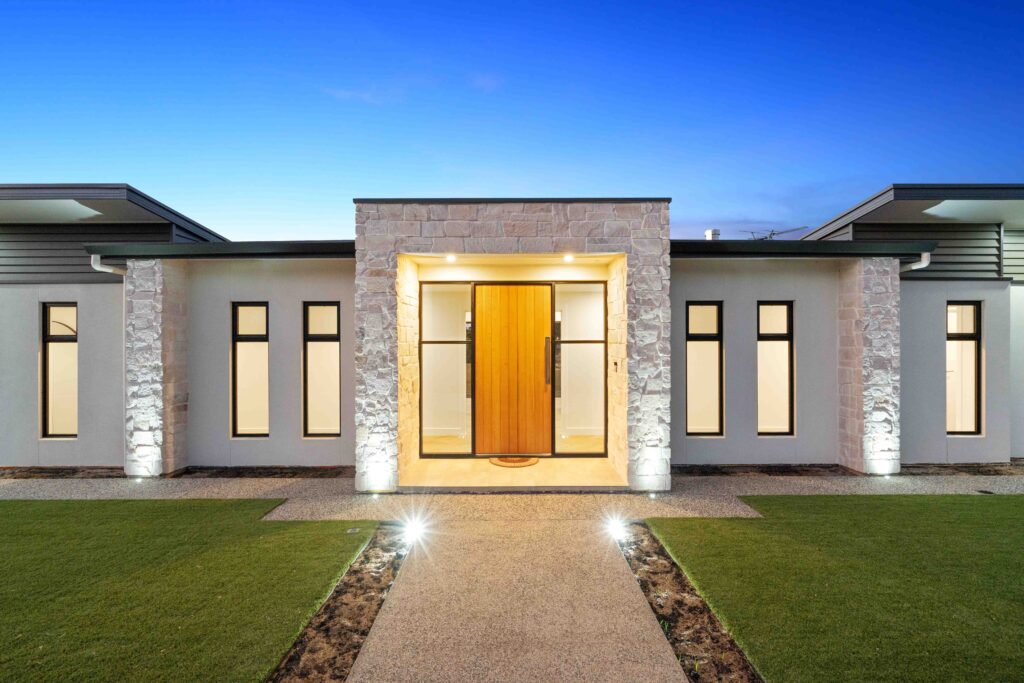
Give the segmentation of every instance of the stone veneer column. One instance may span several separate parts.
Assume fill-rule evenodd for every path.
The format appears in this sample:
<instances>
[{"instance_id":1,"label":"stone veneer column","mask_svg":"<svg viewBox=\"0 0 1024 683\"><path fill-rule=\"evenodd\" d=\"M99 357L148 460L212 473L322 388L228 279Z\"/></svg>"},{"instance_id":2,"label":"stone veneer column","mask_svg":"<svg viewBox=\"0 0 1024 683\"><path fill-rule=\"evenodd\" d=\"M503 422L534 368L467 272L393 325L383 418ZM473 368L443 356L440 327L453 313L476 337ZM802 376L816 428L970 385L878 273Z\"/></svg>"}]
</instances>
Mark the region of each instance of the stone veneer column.
<instances>
[{"instance_id":1,"label":"stone veneer column","mask_svg":"<svg viewBox=\"0 0 1024 683\"><path fill-rule=\"evenodd\" d=\"M900 467L900 427L899 416L900 394L900 297L899 260L887 258L868 258L845 264L839 274L839 441L839 463L855 471L873 474L889 474L898 472Z\"/></svg>"},{"instance_id":2,"label":"stone veneer column","mask_svg":"<svg viewBox=\"0 0 1024 683\"><path fill-rule=\"evenodd\" d=\"M630 487L641 490L667 490L670 486L670 389L671 333L669 225L668 202L535 202L489 203L358 203L356 209L356 489L361 490L393 490L397 487L399 387L398 253L530 254L570 252L623 253L627 256L626 294L628 305L626 340L628 347L628 474Z\"/></svg>"},{"instance_id":3,"label":"stone veneer column","mask_svg":"<svg viewBox=\"0 0 1024 683\"><path fill-rule=\"evenodd\" d=\"M130 476L157 476L186 467L186 442L188 391L187 365L188 281L188 262L156 259L129 259L124 280L125 312L125 363L126 453L125 472Z\"/></svg>"}]
</instances>

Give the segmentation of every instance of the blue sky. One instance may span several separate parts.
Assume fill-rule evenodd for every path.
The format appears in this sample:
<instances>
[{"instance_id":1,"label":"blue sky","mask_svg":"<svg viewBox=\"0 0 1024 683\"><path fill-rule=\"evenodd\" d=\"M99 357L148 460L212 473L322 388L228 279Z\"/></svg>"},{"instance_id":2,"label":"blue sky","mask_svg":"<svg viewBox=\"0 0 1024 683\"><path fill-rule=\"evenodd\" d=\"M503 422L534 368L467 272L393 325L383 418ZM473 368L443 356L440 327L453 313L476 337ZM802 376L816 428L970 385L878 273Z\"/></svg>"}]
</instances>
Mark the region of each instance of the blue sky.
<instances>
[{"instance_id":1,"label":"blue sky","mask_svg":"<svg viewBox=\"0 0 1024 683\"><path fill-rule=\"evenodd\" d=\"M723 2L693 3L433 3L333 2L122 3L24 2L5 5L0 53L0 182L128 182L231 239L351 238L354 196L672 196L673 237L698 236L704 227L721 227L727 236L745 237L743 230L818 224L892 182L1024 182L1024 9L1019 3Z\"/></svg>"}]
</instances>

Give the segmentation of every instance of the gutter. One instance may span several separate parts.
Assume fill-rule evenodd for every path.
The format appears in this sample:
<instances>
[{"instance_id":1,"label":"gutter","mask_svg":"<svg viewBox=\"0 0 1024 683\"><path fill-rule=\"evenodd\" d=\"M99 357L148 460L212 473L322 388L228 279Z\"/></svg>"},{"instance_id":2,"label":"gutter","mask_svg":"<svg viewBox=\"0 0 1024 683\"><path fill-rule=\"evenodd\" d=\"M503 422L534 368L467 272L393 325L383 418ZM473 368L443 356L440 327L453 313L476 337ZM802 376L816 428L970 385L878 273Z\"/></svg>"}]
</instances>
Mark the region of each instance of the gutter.
<instances>
[{"instance_id":1,"label":"gutter","mask_svg":"<svg viewBox=\"0 0 1024 683\"><path fill-rule=\"evenodd\" d=\"M127 271L124 267L105 265L102 262L102 256L98 254L91 254L90 259L90 264L93 269L100 272L115 274L124 277Z\"/></svg>"},{"instance_id":2,"label":"gutter","mask_svg":"<svg viewBox=\"0 0 1024 683\"><path fill-rule=\"evenodd\" d=\"M919 260L901 265L900 273L925 268L930 265L931 257L931 252L922 252Z\"/></svg>"}]
</instances>

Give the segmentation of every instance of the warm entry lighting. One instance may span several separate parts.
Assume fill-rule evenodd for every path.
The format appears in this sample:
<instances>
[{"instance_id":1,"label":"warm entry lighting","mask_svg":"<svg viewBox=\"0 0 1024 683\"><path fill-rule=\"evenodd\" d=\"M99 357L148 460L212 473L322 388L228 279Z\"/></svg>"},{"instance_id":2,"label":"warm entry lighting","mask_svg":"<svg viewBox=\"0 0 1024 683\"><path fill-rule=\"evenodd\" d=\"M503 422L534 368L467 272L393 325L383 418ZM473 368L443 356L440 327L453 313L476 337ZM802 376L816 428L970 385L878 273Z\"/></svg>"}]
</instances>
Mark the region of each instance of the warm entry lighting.
<instances>
[{"instance_id":1,"label":"warm entry lighting","mask_svg":"<svg viewBox=\"0 0 1024 683\"><path fill-rule=\"evenodd\" d=\"M572 254L568 254L568 253L563 256L563 260L567 263L572 263L574 260L574 255Z\"/></svg>"},{"instance_id":2,"label":"warm entry lighting","mask_svg":"<svg viewBox=\"0 0 1024 683\"><path fill-rule=\"evenodd\" d=\"M454 254L447 254L446 256L446 260L448 263L452 263L456 262L456 255Z\"/></svg>"}]
</instances>

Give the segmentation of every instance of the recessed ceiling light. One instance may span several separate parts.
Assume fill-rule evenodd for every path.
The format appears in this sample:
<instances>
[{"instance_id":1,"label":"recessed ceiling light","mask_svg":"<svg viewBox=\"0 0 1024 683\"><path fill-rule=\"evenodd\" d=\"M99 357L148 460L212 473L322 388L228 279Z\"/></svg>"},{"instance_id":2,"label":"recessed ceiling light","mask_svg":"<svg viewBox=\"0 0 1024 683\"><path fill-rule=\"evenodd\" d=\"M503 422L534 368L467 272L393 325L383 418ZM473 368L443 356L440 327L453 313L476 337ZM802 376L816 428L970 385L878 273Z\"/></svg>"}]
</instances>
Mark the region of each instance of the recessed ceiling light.
<instances>
[{"instance_id":1,"label":"recessed ceiling light","mask_svg":"<svg viewBox=\"0 0 1024 683\"><path fill-rule=\"evenodd\" d=\"M454 254L447 254L446 257L447 262L452 263L456 262L456 255Z\"/></svg>"},{"instance_id":2,"label":"recessed ceiling light","mask_svg":"<svg viewBox=\"0 0 1024 683\"><path fill-rule=\"evenodd\" d=\"M563 256L563 260L567 263L571 263L574 261L574 257L572 253L568 253Z\"/></svg>"}]
</instances>

